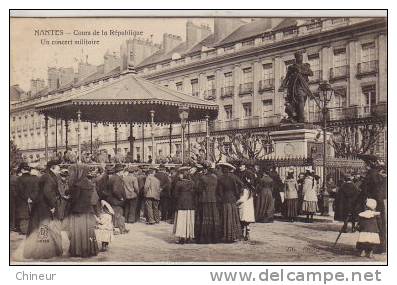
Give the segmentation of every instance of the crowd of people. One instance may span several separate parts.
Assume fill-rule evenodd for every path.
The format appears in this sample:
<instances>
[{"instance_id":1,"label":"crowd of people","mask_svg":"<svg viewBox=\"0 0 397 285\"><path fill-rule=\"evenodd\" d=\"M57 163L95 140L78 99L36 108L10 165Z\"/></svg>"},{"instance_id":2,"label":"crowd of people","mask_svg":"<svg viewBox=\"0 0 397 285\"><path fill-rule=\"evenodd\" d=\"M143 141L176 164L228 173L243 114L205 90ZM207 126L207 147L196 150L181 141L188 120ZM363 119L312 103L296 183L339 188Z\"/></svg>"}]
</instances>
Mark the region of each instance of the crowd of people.
<instances>
[{"instance_id":1,"label":"crowd of people","mask_svg":"<svg viewBox=\"0 0 397 285\"><path fill-rule=\"evenodd\" d=\"M25 258L47 258L62 255L61 231L67 232L70 243L69 256L86 257L97 255L99 251L106 251L115 234L126 234L134 228L125 225L144 221L149 227L158 224L162 221L173 224L173 233L178 244L182 244L194 242L203 244L216 243L231 243L241 240L250 240L250 223L270 223L274 221L275 214L280 213L286 222L295 222L300 215L305 215L305 222L312 223L316 213L328 214L328 201L324 197L335 197L335 219L344 222L344 232L349 221L353 223L352 230L358 229L355 222L363 219L363 212L375 219L380 238L379 243L375 242L380 251L385 250L385 178L377 167L370 165L367 175L361 179L346 174L343 183L335 184L330 177L327 181L327 191L323 190L320 184L320 178L310 167L303 173L296 174L294 169L289 169L283 182L275 168L263 168L258 165L233 164L222 162L216 164L203 160L199 163L179 166L163 164L158 165L73 163L65 165L58 159L49 161L45 169L36 164L23 163L11 173L11 229L20 233L26 235L24 254ZM375 249L369 246L371 240L365 239L362 234L360 247L367 255ZM365 225L358 230L365 232ZM370 229L376 232L375 226Z\"/></svg>"}]
</instances>

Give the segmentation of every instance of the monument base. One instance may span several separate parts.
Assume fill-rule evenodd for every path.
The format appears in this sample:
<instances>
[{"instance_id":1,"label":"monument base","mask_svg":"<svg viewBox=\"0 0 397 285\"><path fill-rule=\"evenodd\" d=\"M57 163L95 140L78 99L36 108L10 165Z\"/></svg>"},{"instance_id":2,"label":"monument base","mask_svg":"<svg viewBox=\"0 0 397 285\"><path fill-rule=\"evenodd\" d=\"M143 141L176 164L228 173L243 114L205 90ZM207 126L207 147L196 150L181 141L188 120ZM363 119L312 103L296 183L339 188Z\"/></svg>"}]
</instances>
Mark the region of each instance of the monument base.
<instances>
[{"instance_id":1,"label":"monument base","mask_svg":"<svg viewBox=\"0 0 397 285\"><path fill-rule=\"evenodd\" d=\"M280 126L279 130L270 133L271 138L274 142L274 156L278 158L295 158L299 157L304 158L314 158L322 156L323 143L322 142L322 133L312 125L308 124L298 123L296 124L284 124Z\"/></svg>"}]
</instances>

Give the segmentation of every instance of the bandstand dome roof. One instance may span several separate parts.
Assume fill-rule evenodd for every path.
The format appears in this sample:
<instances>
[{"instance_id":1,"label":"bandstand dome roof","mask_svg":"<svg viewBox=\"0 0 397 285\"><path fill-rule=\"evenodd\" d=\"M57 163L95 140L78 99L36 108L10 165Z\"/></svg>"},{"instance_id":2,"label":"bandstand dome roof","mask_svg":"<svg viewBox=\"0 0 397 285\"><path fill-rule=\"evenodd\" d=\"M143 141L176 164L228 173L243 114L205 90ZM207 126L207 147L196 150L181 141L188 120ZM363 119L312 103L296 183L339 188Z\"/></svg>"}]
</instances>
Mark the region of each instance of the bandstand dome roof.
<instances>
[{"instance_id":1,"label":"bandstand dome roof","mask_svg":"<svg viewBox=\"0 0 397 285\"><path fill-rule=\"evenodd\" d=\"M211 102L176 91L139 77L133 69L128 71L81 86L73 87L63 93L59 93L51 96L52 97L36 106L36 110L40 113L48 115L50 117L68 120L77 120L77 111L81 111L81 121L98 122L141 123L146 123L151 122L150 111L155 111L154 119L155 123L175 123L180 122L178 108L184 106L189 107L189 121L195 121L204 120L207 114L211 120L216 119L218 112L218 106L215 102Z\"/></svg>"}]
</instances>

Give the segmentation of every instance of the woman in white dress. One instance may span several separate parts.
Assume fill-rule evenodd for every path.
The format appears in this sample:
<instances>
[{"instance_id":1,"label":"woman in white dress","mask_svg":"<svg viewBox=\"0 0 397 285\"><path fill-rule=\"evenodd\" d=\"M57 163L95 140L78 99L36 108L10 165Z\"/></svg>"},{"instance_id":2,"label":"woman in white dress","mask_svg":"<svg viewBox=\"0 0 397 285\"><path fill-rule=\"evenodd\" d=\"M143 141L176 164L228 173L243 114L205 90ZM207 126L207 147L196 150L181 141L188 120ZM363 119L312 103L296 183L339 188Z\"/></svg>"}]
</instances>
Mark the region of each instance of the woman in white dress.
<instances>
[{"instance_id":1,"label":"woman in white dress","mask_svg":"<svg viewBox=\"0 0 397 285\"><path fill-rule=\"evenodd\" d=\"M302 210L306 215L306 222L311 223L313 223L313 218L314 214L318 211L318 207L317 200L318 202L317 193L317 185L314 179L314 173L309 170L307 170L305 176L305 178L303 184L303 201Z\"/></svg>"},{"instance_id":2,"label":"woman in white dress","mask_svg":"<svg viewBox=\"0 0 397 285\"><path fill-rule=\"evenodd\" d=\"M253 195L253 188L252 183L254 182L255 176L249 174L251 173L247 172L242 176L243 187L241 195L238 201L236 202L238 206L241 225L242 230L242 234L245 241L249 240L249 233L250 231L249 224L255 222L255 215Z\"/></svg>"}]
</instances>

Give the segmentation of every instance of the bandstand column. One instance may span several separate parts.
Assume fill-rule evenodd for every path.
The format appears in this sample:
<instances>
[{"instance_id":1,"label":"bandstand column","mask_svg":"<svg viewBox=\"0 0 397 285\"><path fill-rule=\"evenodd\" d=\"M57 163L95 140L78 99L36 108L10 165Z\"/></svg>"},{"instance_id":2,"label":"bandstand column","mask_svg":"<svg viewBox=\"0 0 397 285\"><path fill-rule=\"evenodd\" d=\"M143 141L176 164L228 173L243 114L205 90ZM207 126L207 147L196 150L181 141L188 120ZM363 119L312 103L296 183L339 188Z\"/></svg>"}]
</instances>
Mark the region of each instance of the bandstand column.
<instances>
[{"instance_id":1,"label":"bandstand column","mask_svg":"<svg viewBox=\"0 0 397 285\"><path fill-rule=\"evenodd\" d=\"M171 158L172 156L172 132L173 126L172 128L172 123L170 123L169 132L170 130L169 135L169 154Z\"/></svg>"},{"instance_id":2,"label":"bandstand column","mask_svg":"<svg viewBox=\"0 0 397 285\"><path fill-rule=\"evenodd\" d=\"M48 116L49 115L45 114L45 119L44 117L45 124L45 128L44 132L45 136L45 159L47 163L48 161Z\"/></svg>"},{"instance_id":3,"label":"bandstand column","mask_svg":"<svg viewBox=\"0 0 397 285\"><path fill-rule=\"evenodd\" d=\"M116 122L114 125L115 142L115 150L114 152L116 156L118 152L118 127Z\"/></svg>"},{"instance_id":4,"label":"bandstand column","mask_svg":"<svg viewBox=\"0 0 397 285\"><path fill-rule=\"evenodd\" d=\"M81 112L79 109L77 112L77 137L78 155L78 162L81 162Z\"/></svg>"},{"instance_id":5,"label":"bandstand column","mask_svg":"<svg viewBox=\"0 0 397 285\"><path fill-rule=\"evenodd\" d=\"M206 158L208 161L209 157L209 140L210 136L209 127L209 116L207 115L205 116L206 126Z\"/></svg>"},{"instance_id":6,"label":"bandstand column","mask_svg":"<svg viewBox=\"0 0 397 285\"><path fill-rule=\"evenodd\" d=\"M58 153L58 120L56 117L55 122L55 151L57 155Z\"/></svg>"},{"instance_id":7,"label":"bandstand column","mask_svg":"<svg viewBox=\"0 0 397 285\"><path fill-rule=\"evenodd\" d=\"M65 120L65 150L69 149L68 148L68 136L69 124L68 120Z\"/></svg>"},{"instance_id":8,"label":"bandstand column","mask_svg":"<svg viewBox=\"0 0 397 285\"><path fill-rule=\"evenodd\" d=\"M152 149L151 153L152 159L152 164L155 164L155 153L156 155L154 148L154 117L155 111L153 110L150 111L151 121L151 139Z\"/></svg>"},{"instance_id":9,"label":"bandstand column","mask_svg":"<svg viewBox=\"0 0 397 285\"><path fill-rule=\"evenodd\" d=\"M145 149L144 134L145 136L144 131L144 127L145 127L143 123L142 124L142 162L145 162Z\"/></svg>"}]
</instances>

